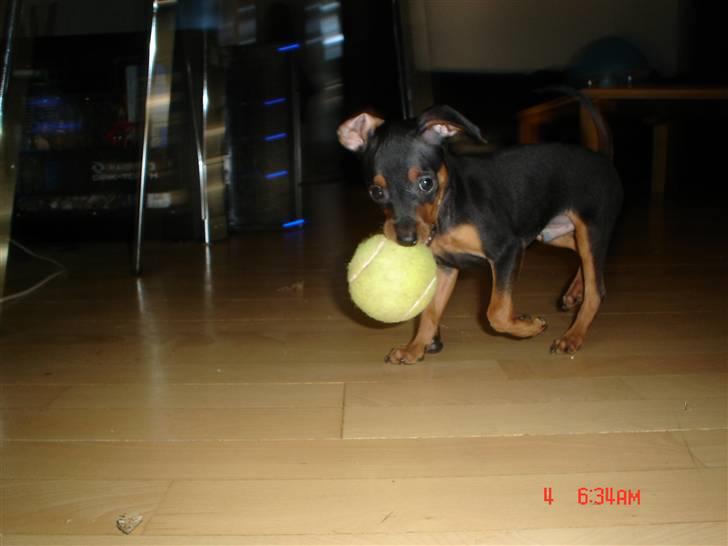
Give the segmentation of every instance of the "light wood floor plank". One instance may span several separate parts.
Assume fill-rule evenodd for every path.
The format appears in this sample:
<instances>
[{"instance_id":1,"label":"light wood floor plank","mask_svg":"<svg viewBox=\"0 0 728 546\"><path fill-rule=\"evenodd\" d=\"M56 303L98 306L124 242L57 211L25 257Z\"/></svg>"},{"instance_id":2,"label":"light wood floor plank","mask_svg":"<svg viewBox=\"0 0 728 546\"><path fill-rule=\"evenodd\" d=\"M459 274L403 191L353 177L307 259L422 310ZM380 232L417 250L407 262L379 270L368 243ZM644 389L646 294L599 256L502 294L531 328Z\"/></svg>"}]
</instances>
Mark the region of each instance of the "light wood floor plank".
<instances>
[{"instance_id":1,"label":"light wood floor plank","mask_svg":"<svg viewBox=\"0 0 728 546\"><path fill-rule=\"evenodd\" d=\"M642 432L704 428L727 428L726 403L724 399L702 399L690 401L686 411L683 401L668 400L576 401L562 402L458 405L399 406L395 408L382 406L355 406L346 408L344 426L344 438L399 438L497 436L502 435L631 432Z\"/></svg>"},{"instance_id":2,"label":"light wood floor plank","mask_svg":"<svg viewBox=\"0 0 728 546\"><path fill-rule=\"evenodd\" d=\"M403 367L384 364L384 354L375 359L374 352L350 359L333 361L328 356L314 362L278 362L274 365L264 361L240 362L236 364L219 365L213 362L169 363L130 361L123 363L106 363L102 361L61 361L28 363L7 369L3 379L8 386L16 382L24 384L126 384L144 377L171 383L296 383L395 380L404 381L428 380L432 378L465 377L475 380L487 381L507 377L497 360L487 359L437 361L433 359L417 366ZM690 367L697 373L723 365L710 359L705 365Z\"/></svg>"},{"instance_id":3,"label":"light wood floor plank","mask_svg":"<svg viewBox=\"0 0 728 546\"><path fill-rule=\"evenodd\" d=\"M134 408L130 409L95 409L91 412L87 409L8 410L1 413L5 429L3 433L6 439L70 441L87 440L159 440L164 441L197 440L284 439L314 439L339 438L341 433L341 408L263 408L227 409L156 409L152 412L145 409Z\"/></svg>"},{"instance_id":4,"label":"light wood floor plank","mask_svg":"<svg viewBox=\"0 0 728 546\"><path fill-rule=\"evenodd\" d=\"M348 384L346 402L350 406L462 405L511 402L521 400L532 402L593 400L678 399L727 398L726 374L701 374L696 375L640 376L548 379L530 379L476 383L465 380L434 380L429 382L393 383L379 382Z\"/></svg>"},{"instance_id":5,"label":"light wood floor plank","mask_svg":"<svg viewBox=\"0 0 728 546\"><path fill-rule=\"evenodd\" d=\"M69 388L68 386L50 385L37 386L31 385L0 385L0 409L19 408L43 408L49 405L60 396Z\"/></svg>"},{"instance_id":6,"label":"light wood floor plank","mask_svg":"<svg viewBox=\"0 0 728 546\"><path fill-rule=\"evenodd\" d=\"M690 375L628 376L622 378L625 383L645 398L654 399L704 398L715 397L728 398L728 374L704 374L698 375L692 374Z\"/></svg>"},{"instance_id":7,"label":"light wood floor plank","mask_svg":"<svg viewBox=\"0 0 728 546\"><path fill-rule=\"evenodd\" d=\"M157 480L135 481L131 480L115 481L120 476L110 475L107 480L99 481L80 480L64 481L0 481L3 498L2 532L8 534L98 534L117 535L116 522L121 513L140 513L149 517L158 506L163 496L170 486L169 482ZM143 527L139 527L137 532L143 532Z\"/></svg>"},{"instance_id":8,"label":"light wood floor plank","mask_svg":"<svg viewBox=\"0 0 728 546\"><path fill-rule=\"evenodd\" d=\"M519 400L538 402L569 400L580 400L633 399L641 398L620 379L615 377L604 378L572 378L556 380L545 379L505 381L491 381L484 384L462 379L409 382L403 384L379 382L347 384L346 403L347 407L370 406L379 406L466 405L507 403Z\"/></svg>"},{"instance_id":9,"label":"light wood floor plank","mask_svg":"<svg viewBox=\"0 0 728 546\"><path fill-rule=\"evenodd\" d=\"M55 360L43 359L5 367L0 362L0 381L6 385L23 384L67 385L72 384L126 384L146 378L172 383L281 383L403 381L419 381L437 378L451 378L483 382L504 378L519 379L626 376L635 375L682 375L728 373L728 362L724 355L695 353L689 356L669 356L650 358L640 355L594 356L578 354L573 358L538 353L519 357L513 355L491 358L477 357L469 359L467 343L454 344L446 339L448 354L430 356L416 366L392 366L383 362L383 354L370 348L354 357L332 361L325 357L311 363L277 362L273 367L269 362L249 361L223 365L203 361L179 363L129 358L114 362L84 358L76 360Z\"/></svg>"},{"instance_id":10,"label":"light wood floor plank","mask_svg":"<svg viewBox=\"0 0 728 546\"><path fill-rule=\"evenodd\" d=\"M56 362L104 362L111 366L143 361L169 365L181 365L204 362L219 366L237 366L250 362L310 363L335 360L379 362L391 347L407 343L412 335L412 323L388 327L361 324L352 320L308 321L268 322L223 322L212 323L186 322L173 324L163 321L134 325L135 332L122 333L96 330L90 335L88 323L81 332L50 337L24 338L19 342L4 341L3 351L12 351L9 363L18 366ZM725 333L728 329L728 317L723 313L695 313L686 321L685 316L668 314L657 317L638 315L601 315L590 330L589 344L576 358L613 357L630 355L651 356L657 358L691 357L695 354L713 354L725 357ZM475 318L444 317L445 352L433 358L476 359L548 356L551 339L567 329L571 321L570 315L560 313L546 316L550 324L547 332L533 339L517 341L482 330ZM347 339L347 344L338 344L341 338Z\"/></svg>"},{"instance_id":11,"label":"light wood floor plank","mask_svg":"<svg viewBox=\"0 0 728 546\"><path fill-rule=\"evenodd\" d=\"M690 454L703 454L696 442L686 442L679 434L663 433L572 435L402 440L355 440L188 442L29 442L9 441L0 446L4 477L16 479L103 479L115 473L140 479L307 479L470 476L577 473L619 471L686 469L701 466ZM718 450L718 446L704 438L705 449Z\"/></svg>"},{"instance_id":12,"label":"light wood floor plank","mask_svg":"<svg viewBox=\"0 0 728 546\"><path fill-rule=\"evenodd\" d=\"M391 374L373 382L350 383L347 389L347 405L468 404L506 402L513 400L545 401L625 399L685 399L727 396L726 374L716 374L505 380L495 378L482 384L463 379L434 379L430 381L400 381L397 375ZM155 384L151 385L123 383L76 386L36 385L0 386L0 404L8 408L132 408L137 407L160 408L238 408L269 407L341 407L344 387L342 383L234 384Z\"/></svg>"},{"instance_id":13,"label":"light wood floor plank","mask_svg":"<svg viewBox=\"0 0 728 546\"><path fill-rule=\"evenodd\" d=\"M185 535L191 533L253 534L405 532L481 531L503 528L543 528L567 521L573 526L635 525L719 521L726 517L725 469L694 470L607 474L520 476L473 478L357 480L273 481L176 481L146 528L145 535ZM580 506L576 500L579 487L610 486L641 491L641 506ZM543 502L543 487L552 487L557 500L552 506Z\"/></svg>"},{"instance_id":14,"label":"light wood floor plank","mask_svg":"<svg viewBox=\"0 0 728 546\"><path fill-rule=\"evenodd\" d=\"M710 467L724 467L728 466L728 430L687 430L673 433L674 435L684 441L700 464Z\"/></svg>"},{"instance_id":15,"label":"light wood floor plank","mask_svg":"<svg viewBox=\"0 0 728 546\"><path fill-rule=\"evenodd\" d=\"M342 407L344 385L340 383L318 384L246 384L242 385L220 384L197 384L191 385L169 384L135 384L71 386L48 405L52 408L86 408L90 409L145 408L185 408L189 409L218 408L336 408Z\"/></svg>"},{"instance_id":16,"label":"light wood floor plank","mask_svg":"<svg viewBox=\"0 0 728 546\"><path fill-rule=\"evenodd\" d=\"M543 358L535 354L531 359L507 357L498 359L499 364L510 379L583 377L649 375L658 377L662 375L687 375L707 373L725 374L728 370L728 361L724 355L696 353L686 356L661 356L657 358L637 354L597 357L587 357L578 353L573 357Z\"/></svg>"},{"instance_id":17,"label":"light wood floor plank","mask_svg":"<svg viewBox=\"0 0 728 546\"><path fill-rule=\"evenodd\" d=\"M705 522L701 523L687 523L596 527L502 530L478 532L420 533L337 534L321 535L268 535L226 536L214 535L190 537L170 536L138 536L126 537L102 535L86 536L34 536L12 535L5 537L5 546L120 546L124 545L155 546L321 546L347 545L368 546L486 546L536 544L560 546L571 544L602 546L608 544L643 546L725 546L726 522Z\"/></svg>"}]
</instances>

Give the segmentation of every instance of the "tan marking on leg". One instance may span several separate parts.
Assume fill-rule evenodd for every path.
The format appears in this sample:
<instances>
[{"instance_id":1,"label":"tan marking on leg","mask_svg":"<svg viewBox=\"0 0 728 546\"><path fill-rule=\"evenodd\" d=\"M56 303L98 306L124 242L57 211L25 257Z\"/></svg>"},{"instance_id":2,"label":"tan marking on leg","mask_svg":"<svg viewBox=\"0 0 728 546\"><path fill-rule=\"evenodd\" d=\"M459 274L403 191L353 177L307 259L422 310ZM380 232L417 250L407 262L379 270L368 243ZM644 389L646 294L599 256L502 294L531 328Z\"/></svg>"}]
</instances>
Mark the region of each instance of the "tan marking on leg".
<instances>
[{"instance_id":1,"label":"tan marking on leg","mask_svg":"<svg viewBox=\"0 0 728 546\"><path fill-rule=\"evenodd\" d=\"M539 334L545 330L546 326L546 321L539 317L533 317L526 315L516 316L512 296L510 289L499 291L496 287L496 275L495 268L491 266L493 277L492 281L493 287L489 304L487 311L487 316L490 324L497 332L511 335L516 337L523 338L532 337Z\"/></svg>"},{"instance_id":2,"label":"tan marking on leg","mask_svg":"<svg viewBox=\"0 0 728 546\"><path fill-rule=\"evenodd\" d=\"M601 304L601 298L598 287L594 258L592 252L587 225L574 213L567 213L575 226L575 238L577 251L581 259L581 270L583 277L583 302L572 325L562 337L553 342L551 352L564 353L575 353L583 343L585 335Z\"/></svg>"},{"instance_id":3,"label":"tan marking on leg","mask_svg":"<svg viewBox=\"0 0 728 546\"><path fill-rule=\"evenodd\" d=\"M426 346L431 343L436 333L443 313L453 291L458 275L458 269L438 267L437 274L437 289L432 301L420 316L418 330L414 337L406 347L392 349L386 359L387 362L399 364L413 364L424 358Z\"/></svg>"}]
</instances>

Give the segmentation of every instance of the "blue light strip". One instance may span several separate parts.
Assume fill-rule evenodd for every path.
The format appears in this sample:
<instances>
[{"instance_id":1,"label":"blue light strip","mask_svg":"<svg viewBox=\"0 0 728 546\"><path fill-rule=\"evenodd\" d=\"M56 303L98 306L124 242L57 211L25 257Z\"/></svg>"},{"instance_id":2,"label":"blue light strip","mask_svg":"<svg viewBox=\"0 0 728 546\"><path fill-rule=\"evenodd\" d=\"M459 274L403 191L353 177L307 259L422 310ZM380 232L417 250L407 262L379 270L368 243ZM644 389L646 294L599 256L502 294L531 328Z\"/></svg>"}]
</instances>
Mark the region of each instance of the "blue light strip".
<instances>
[{"instance_id":1,"label":"blue light strip","mask_svg":"<svg viewBox=\"0 0 728 546\"><path fill-rule=\"evenodd\" d=\"M305 225L304 224L306 219L299 219L285 223L281 224L283 228L288 228Z\"/></svg>"},{"instance_id":2,"label":"blue light strip","mask_svg":"<svg viewBox=\"0 0 728 546\"><path fill-rule=\"evenodd\" d=\"M282 171L277 171L269 173L265 175L265 178L269 180L281 177L288 175L288 170L280 170Z\"/></svg>"},{"instance_id":3,"label":"blue light strip","mask_svg":"<svg viewBox=\"0 0 728 546\"><path fill-rule=\"evenodd\" d=\"M286 52L294 50L300 49L300 43L294 43L286 45L277 48L278 53L279 52Z\"/></svg>"},{"instance_id":4,"label":"blue light strip","mask_svg":"<svg viewBox=\"0 0 728 546\"><path fill-rule=\"evenodd\" d=\"M80 121L51 121L47 122L43 122L33 123L31 131L33 134L42 133L51 133L64 132L77 131L81 129L82 125Z\"/></svg>"},{"instance_id":5,"label":"blue light strip","mask_svg":"<svg viewBox=\"0 0 728 546\"><path fill-rule=\"evenodd\" d=\"M269 142L286 138L288 136L287 133L283 132L282 133L278 133L270 135L264 137L265 142Z\"/></svg>"},{"instance_id":6,"label":"blue light strip","mask_svg":"<svg viewBox=\"0 0 728 546\"><path fill-rule=\"evenodd\" d=\"M44 96L40 97L35 97L28 100L28 104L35 107L54 107L60 105L61 101L60 97L54 96Z\"/></svg>"},{"instance_id":7,"label":"blue light strip","mask_svg":"<svg viewBox=\"0 0 728 546\"><path fill-rule=\"evenodd\" d=\"M263 105L266 106L270 106L282 103L286 103L287 99L283 97L279 97L279 98L268 99L268 100L263 101Z\"/></svg>"}]
</instances>

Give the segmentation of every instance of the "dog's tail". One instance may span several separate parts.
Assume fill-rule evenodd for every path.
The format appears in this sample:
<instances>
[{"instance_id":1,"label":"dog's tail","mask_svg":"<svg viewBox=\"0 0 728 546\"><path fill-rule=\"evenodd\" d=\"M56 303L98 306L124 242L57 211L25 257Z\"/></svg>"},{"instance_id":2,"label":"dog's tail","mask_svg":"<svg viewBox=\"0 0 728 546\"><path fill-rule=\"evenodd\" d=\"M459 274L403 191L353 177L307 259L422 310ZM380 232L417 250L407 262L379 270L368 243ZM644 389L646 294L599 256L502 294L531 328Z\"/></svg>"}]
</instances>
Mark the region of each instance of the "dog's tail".
<instances>
[{"instance_id":1,"label":"dog's tail","mask_svg":"<svg viewBox=\"0 0 728 546\"><path fill-rule=\"evenodd\" d=\"M599 151L613 160L613 144L611 134L605 121L599 110L595 107L592 101L583 93L577 89L566 86L549 86L536 90L536 92L555 92L571 96L577 98L582 106L589 112L597 130L598 140L598 151Z\"/></svg>"}]
</instances>

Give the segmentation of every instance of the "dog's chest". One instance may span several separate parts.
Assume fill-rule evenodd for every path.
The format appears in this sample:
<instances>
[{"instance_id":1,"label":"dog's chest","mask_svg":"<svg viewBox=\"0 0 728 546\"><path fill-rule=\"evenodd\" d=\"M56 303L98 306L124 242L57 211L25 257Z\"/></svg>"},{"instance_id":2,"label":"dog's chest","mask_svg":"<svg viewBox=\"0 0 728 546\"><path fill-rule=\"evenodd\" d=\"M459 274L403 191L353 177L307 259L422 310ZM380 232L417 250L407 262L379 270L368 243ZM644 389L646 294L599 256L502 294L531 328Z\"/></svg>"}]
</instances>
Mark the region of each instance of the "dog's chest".
<instances>
[{"instance_id":1,"label":"dog's chest","mask_svg":"<svg viewBox=\"0 0 728 546\"><path fill-rule=\"evenodd\" d=\"M479 233L476 227L471 224L460 224L435 237L431 242L430 247L434 255L441 259L446 263L452 263L456 266L459 261L458 257L471 257L480 260L486 259L485 253ZM472 259L465 261L472 262Z\"/></svg>"}]
</instances>

